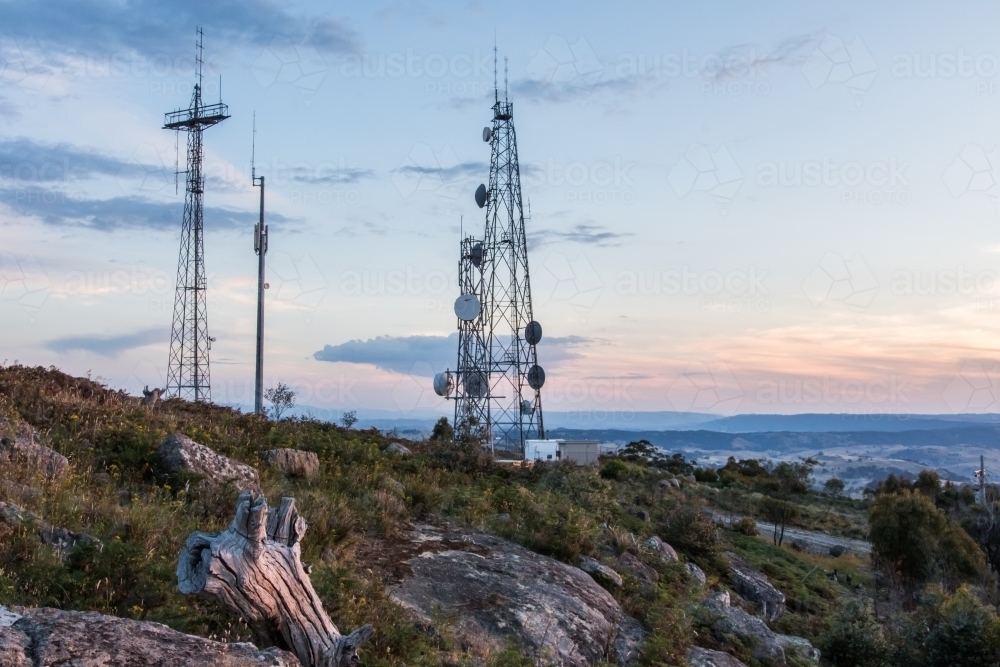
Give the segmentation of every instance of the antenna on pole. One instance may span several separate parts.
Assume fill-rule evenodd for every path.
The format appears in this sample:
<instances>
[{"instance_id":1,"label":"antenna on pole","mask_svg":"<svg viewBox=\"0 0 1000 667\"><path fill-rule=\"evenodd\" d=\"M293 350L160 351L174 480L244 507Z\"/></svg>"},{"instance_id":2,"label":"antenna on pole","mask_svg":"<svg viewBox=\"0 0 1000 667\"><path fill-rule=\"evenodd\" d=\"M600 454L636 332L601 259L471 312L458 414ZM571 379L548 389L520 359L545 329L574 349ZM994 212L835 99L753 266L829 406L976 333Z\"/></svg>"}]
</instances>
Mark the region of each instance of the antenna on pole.
<instances>
[{"instance_id":1,"label":"antenna on pole","mask_svg":"<svg viewBox=\"0 0 1000 667\"><path fill-rule=\"evenodd\" d=\"M508 96L508 58L505 56L505 87L505 102L509 101Z\"/></svg>"},{"instance_id":2,"label":"antenna on pole","mask_svg":"<svg viewBox=\"0 0 1000 667\"><path fill-rule=\"evenodd\" d=\"M252 159L252 185L260 188L260 204L259 221L254 227L254 250L258 257L258 290L256 347L255 366L255 415L264 416L263 395L263 355L264 333L264 292L269 286L265 281L265 256L268 250L268 227L265 223L264 205L265 201L265 176L256 177L255 168L255 147L256 127L254 111L253 122Z\"/></svg>"},{"instance_id":3,"label":"antenna on pole","mask_svg":"<svg viewBox=\"0 0 1000 667\"><path fill-rule=\"evenodd\" d=\"M495 34L494 57L494 81L495 99L495 103L499 103L498 94L497 69L497 53L496 36Z\"/></svg>"},{"instance_id":4,"label":"antenna on pole","mask_svg":"<svg viewBox=\"0 0 1000 667\"><path fill-rule=\"evenodd\" d=\"M198 39L196 60L198 72L197 74L198 78L198 85L201 89L203 82L203 29L200 27L197 28Z\"/></svg>"},{"instance_id":5,"label":"antenna on pole","mask_svg":"<svg viewBox=\"0 0 1000 667\"><path fill-rule=\"evenodd\" d=\"M255 167L255 139L256 135L255 116L255 110L253 116L252 143L252 181L256 182Z\"/></svg>"}]
</instances>

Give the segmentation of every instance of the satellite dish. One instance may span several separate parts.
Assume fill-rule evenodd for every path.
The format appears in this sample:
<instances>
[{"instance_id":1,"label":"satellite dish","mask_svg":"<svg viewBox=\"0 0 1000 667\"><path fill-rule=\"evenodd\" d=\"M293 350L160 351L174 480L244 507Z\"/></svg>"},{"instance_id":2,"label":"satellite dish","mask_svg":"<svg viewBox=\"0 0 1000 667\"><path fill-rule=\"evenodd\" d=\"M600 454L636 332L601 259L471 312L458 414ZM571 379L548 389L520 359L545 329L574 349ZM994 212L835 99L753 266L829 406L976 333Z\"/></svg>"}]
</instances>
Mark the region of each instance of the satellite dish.
<instances>
[{"instance_id":1,"label":"satellite dish","mask_svg":"<svg viewBox=\"0 0 1000 667\"><path fill-rule=\"evenodd\" d=\"M531 415L534 411L534 407L531 401L527 400L523 400L520 405L521 415Z\"/></svg>"},{"instance_id":2,"label":"satellite dish","mask_svg":"<svg viewBox=\"0 0 1000 667\"><path fill-rule=\"evenodd\" d=\"M475 193L475 199L477 204L480 208L484 207L488 199L488 192L484 184L480 184Z\"/></svg>"},{"instance_id":3,"label":"satellite dish","mask_svg":"<svg viewBox=\"0 0 1000 667\"><path fill-rule=\"evenodd\" d=\"M537 321L531 321L526 326L524 332L524 339L531 345L537 345L542 338L542 327Z\"/></svg>"},{"instance_id":4,"label":"satellite dish","mask_svg":"<svg viewBox=\"0 0 1000 667\"><path fill-rule=\"evenodd\" d=\"M456 316L461 320L466 321L472 321L481 313L481 305L477 297L472 294L462 294L455 302L454 308Z\"/></svg>"},{"instance_id":5,"label":"satellite dish","mask_svg":"<svg viewBox=\"0 0 1000 667\"><path fill-rule=\"evenodd\" d=\"M491 127L484 127L483 132L483 141L488 143L492 139L493 133Z\"/></svg>"},{"instance_id":6,"label":"satellite dish","mask_svg":"<svg viewBox=\"0 0 1000 667\"><path fill-rule=\"evenodd\" d=\"M485 396L488 392L488 383L485 374L480 371L468 373L465 379L465 392L467 396L479 398Z\"/></svg>"},{"instance_id":7,"label":"satellite dish","mask_svg":"<svg viewBox=\"0 0 1000 667\"><path fill-rule=\"evenodd\" d=\"M545 381L545 372L540 366L534 365L529 370L527 374L527 381L529 386L536 391L541 389Z\"/></svg>"},{"instance_id":8,"label":"satellite dish","mask_svg":"<svg viewBox=\"0 0 1000 667\"><path fill-rule=\"evenodd\" d=\"M470 252L470 258L472 262L477 268L482 266L484 253L482 243L476 243L472 248Z\"/></svg>"},{"instance_id":9,"label":"satellite dish","mask_svg":"<svg viewBox=\"0 0 1000 667\"><path fill-rule=\"evenodd\" d=\"M433 387L435 392L438 396L447 397L455 390L455 381L452 373L446 371L446 372L436 374L433 381Z\"/></svg>"}]
</instances>

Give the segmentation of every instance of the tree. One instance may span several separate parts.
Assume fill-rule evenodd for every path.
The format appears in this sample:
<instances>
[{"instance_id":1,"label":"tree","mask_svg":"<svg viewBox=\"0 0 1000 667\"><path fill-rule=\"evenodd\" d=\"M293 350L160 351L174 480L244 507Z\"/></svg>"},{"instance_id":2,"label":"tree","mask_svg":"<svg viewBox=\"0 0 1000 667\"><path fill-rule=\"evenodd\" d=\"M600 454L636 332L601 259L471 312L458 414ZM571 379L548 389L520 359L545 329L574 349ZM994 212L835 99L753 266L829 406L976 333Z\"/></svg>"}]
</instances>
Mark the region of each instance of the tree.
<instances>
[{"instance_id":1,"label":"tree","mask_svg":"<svg viewBox=\"0 0 1000 667\"><path fill-rule=\"evenodd\" d=\"M877 567L891 576L897 576L904 590L912 594L933 580L953 585L958 581L974 579L981 574L985 566L982 553L972 538L953 522L924 495L904 489L898 493L878 495L869 511L869 539L873 547L873 561Z\"/></svg>"},{"instance_id":2,"label":"tree","mask_svg":"<svg viewBox=\"0 0 1000 667\"><path fill-rule=\"evenodd\" d=\"M442 442L450 441L454 439L454 431L449 422L447 417L441 417L434 425L430 438L431 441Z\"/></svg>"},{"instance_id":3,"label":"tree","mask_svg":"<svg viewBox=\"0 0 1000 667\"><path fill-rule=\"evenodd\" d=\"M783 542L786 525L798 515L798 509L793 500L807 493L810 487L811 475L816 462L810 458L795 462L782 462L773 467L768 466L767 479L764 483L767 492L760 506L766 517L774 524L773 539L775 545L780 546Z\"/></svg>"},{"instance_id":4,"label":"tree","mask_svg":"<svg viewBox=\"0 0 1000 667\"><path fill-rule=\"evenodd\" d=\"M889 667L891 647L884 630L880 625L870 605L863 602L850 602L839 609L830 628L821 638L819 644L824 660L835 667Z\"/></svg>"},{"instance_id":5,"label":"tree","mask_svg":"<svg viewBox=\"0 0 1000 667\"><path fill-rule=\"evenodd\" d=\"M294 406L296 394L288 385L279 382L278 386L267 389L264 393L264 397L272 404L272 416L275 421L280 421L284 413Z\"/></svg>"},{"instance_id":6,"label":"tree","mask_svg":"<svg viewBox=\"0 0 1000 667\"><path fill-rule=\"evenodd\" d=\"M824 485L824 489L832 498L836 499L844 491L845 487L844 481L833 476L832 478L828 479Z\"/></svg>"},{"instance_id":7,"label":"tree","mask_svg":"<svg viewBox=\"0 0 1000 667\"><path fill-rule=\"evenodd\" d=\"M979 667L983 665L997 665L1000 661L1000 624L994 611L983 604L968 587L963 586L952 595L944 598L924 622L930 630L923 642L926 662L929 667Z\"/></svg>"},{"instance_id":8,"label":"tree","mask_svg":"<svg viewBox=\"0 0 1000 667\"><path fill-rule=\"evenodd\" d=\"M344 412L341 421L345 429L350 430L354 424L356 424L358 420L357 413L354 409L350 411Z\"/></svg>"}]
</instances>

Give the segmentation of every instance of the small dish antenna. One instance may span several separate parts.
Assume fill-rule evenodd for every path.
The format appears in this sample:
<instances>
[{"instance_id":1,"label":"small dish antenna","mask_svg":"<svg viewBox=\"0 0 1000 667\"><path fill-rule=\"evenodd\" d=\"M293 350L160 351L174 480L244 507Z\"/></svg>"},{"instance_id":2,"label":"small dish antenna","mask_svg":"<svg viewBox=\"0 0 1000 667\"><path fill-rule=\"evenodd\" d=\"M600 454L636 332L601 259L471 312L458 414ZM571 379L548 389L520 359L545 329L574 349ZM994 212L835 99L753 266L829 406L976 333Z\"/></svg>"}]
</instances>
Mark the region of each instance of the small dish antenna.
<instances>
[{"instance_id":1,"label":"small dish antenna","mask_svg":"<svg viewBox=\"0 0 1000 667\"><path fill-rule=\"evenodd\" d=\"M468 374L465 379L465 391L468 396L477 397L477 398L485 396L488 392L488 383L485 376L481 371L476 371Z\"/></svg>"},{"instance_id":2,"label":"small dish antenna","mask_svg":"<svg viewBox=\"0 0 1000 667\"><path fill-rule=\"evenodd\" d=\"M480 209L484 207L488 199L488 193L485 185L481 183L475 192L475 200Z\"/></svg>"},{"instance_id":3,"label":"small dish antenna","mask_svg":"<svg viewBox=\"0 0 1000 667\"><path fill-rule=\"evenodd\" d=\"M446 397L451 395L455 388L455 380L453 374L448 371L436 374L433 381L433 386L435 393L439 396Z\"/></svg>"},{"instance_id":4,"label":"small dish antenna","mask_svg":"<svg viewBox=\"0 0 1000 667\"><path fill-rule=\"evenodd\" d=\"M481 305L477 297L472 294L463 294L455 300L454 308L455 314L460 320L467 321L473 321L478 317L481 311Z\"/></svg>"},{"instance_id":5,"label":"small dish antenna","mask_svg":"<svg viewBox=\"0 0 1000 667\"><path fill-rule=\"evenodd\" d=\"M521 415L529 415L533 414L534 410L534 406L532 402L528 400L522 400L520 407Z\"/></svg>"},{"instance_id":6,"label":"small dish antenna","mask_svg":"<svg viewBox=\"0 0 1000 667\"><path fill-rule=\"evenodd\" d=\"M493 130L489 127L484 127L483 132L483 141L487 143L491 141L493 134Z\"/></svg>"},{"instance_id":7,"label":"small dish antenna","mask_svg":"<svg viewBox=\"0 0 1000 667\"><path fill-rule=\"evenodd\" d=\"M536 321L531 321L525 326L524 335L525 341L532 345L537 345L542 338L542 326Z\"/></svg>"},{"instance_id":8,"label":"small dish antenna","mask_svg":"<svg viewBox=\"0 0 1000 667\"><path fill-rule=\"evenodd\" d=\"M482 266L484 253L482 243L476 243L472 248L470 252L470 259L474 266L478 268Z\"/></svg>"},{"instance_id":9,"label":"small dish antenna","mask_svg":"<svg viewBox=\"0 0 1000 667\"><path fill-rule=\"evenodd\" d=\"M545 373L541 366L535 365L529 369L527 376L527 381L529 386L536 391L541 389L545 381Z\"/></svg>"}]
</instances>

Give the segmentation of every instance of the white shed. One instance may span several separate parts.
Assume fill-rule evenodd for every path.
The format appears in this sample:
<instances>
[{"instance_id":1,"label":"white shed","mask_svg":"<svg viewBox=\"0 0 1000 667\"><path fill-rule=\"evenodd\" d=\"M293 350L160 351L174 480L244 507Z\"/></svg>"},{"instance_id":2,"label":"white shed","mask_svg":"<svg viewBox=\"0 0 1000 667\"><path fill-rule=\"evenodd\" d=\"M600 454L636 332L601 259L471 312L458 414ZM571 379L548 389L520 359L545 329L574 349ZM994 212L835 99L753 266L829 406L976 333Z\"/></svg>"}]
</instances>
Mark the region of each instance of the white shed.
<instances>
[{"instance_id":1,"label":"white shed","mask_svg":"<svg viewBox=\"0 0 1000 667\"><path fill-rule=\"evenodd\" d=\"M525 461L557 462L561 457L559 449L560 441L556 440L532 440L530 439L525 441Z\"/></svg>"}]
</instances>

